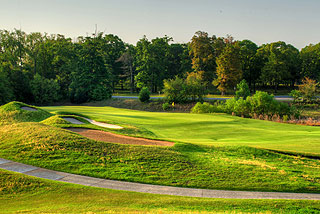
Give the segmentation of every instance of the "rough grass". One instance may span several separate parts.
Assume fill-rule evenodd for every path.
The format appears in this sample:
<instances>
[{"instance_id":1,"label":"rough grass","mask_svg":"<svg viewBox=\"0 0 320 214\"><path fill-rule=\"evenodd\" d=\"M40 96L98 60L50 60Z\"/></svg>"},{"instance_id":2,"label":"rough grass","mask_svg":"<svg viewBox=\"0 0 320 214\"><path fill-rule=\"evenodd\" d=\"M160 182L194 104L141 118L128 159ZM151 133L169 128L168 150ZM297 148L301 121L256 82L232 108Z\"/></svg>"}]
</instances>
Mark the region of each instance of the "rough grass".
<instances>
[{"instance_id":1,"label":"rough grass","mask_svg":"<svg viewBox=\"0 0 320 214\"><path fill-rule=\"evenodd\" d=\"M320 192L320 161L296 156L286 155L260 149L241 146L227 146L221 147L179 143L172 147L159 147L124 145L93 141L72 132L34 122L27 122L0 126L0 157L37 166L51 169L96 177L145 183L189 187L216 189L243 190L270 191L303 192Z\"/></svg>"},{"instance_id":2,"label":"rough grass","mask_svg":"<svg viewBox=\"0 0 320 214\"><path fill-rule=\"evenodd\" d=\"M46 119L40 122L47 125L60 125L73 124L71 123L57 115L53 116L50 116L52 117Z\"/></svg>"},{"instance_id":3,"label":"rough grass","mask_svg":"<svg viewBox=\"0 0 320 214\"><path fill-rule=\"evenodd\" d=\"M52 114L40 108L22 103L20 102L14 101L0 107L0 125L6 123L6 124L10 123L19 122L39 122L52 116ZM21 107L29 107L37 109L37 111L29 111L21 109Z\"/></svg>"},{"instance_id":4,"label":"rough grass","mask_svg":"<svg viewBox=\"0 0 320 214\"><path fill-rule=\"evenodd\" d=\"M320 201L284 200L252 200L230 199L214 199L183 197L149 194L121 191L102 189L45 180L3 170L0 170L0 207L1 213L205 213L286 213L320 213Z\"/></svg>"}]
</instances>

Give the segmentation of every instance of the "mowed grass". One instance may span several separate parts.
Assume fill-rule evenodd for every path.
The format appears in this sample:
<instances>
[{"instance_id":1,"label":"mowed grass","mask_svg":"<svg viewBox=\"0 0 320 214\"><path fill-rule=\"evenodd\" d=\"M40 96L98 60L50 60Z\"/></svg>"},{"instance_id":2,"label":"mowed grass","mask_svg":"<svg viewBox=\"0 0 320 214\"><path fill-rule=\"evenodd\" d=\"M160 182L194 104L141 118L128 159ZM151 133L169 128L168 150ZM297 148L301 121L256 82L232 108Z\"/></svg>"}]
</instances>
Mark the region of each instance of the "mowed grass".
<instances>
[{"instance_id":1,"label":"mowed grass","mask_svg":"<svg viewBox=\"0 0 320 214\"><path fill-rule=\"evenodd\" d=\"M183 197L140 193L121 191L102 189L45 180L3 170L0 170L0 207L1 213L102 213L204 213L286 213L284 214L293 213L320 213L320 201L292 200L253 200L231 199L214 199Z\"/></svg>"},{"instance_id":2,"label":"mowed grass","mask_svg":"<svg viewBox=\"0 0 320 214\"><path fill-rule=\"evenodd\" d=\"M263 121L236 117L224 114L199 114L177 113L167 113L147 112L107 107L69 106L59 106L55 107L44 107L43 109L53 113L59 111L74 112L87 115L94 119L99 121L114 122L118 124L129 124L138 127L142 127L154 133L155 138L202 145L227 146L249 146L274 150L285 151L295 153L305 153L316 156L320 155L320 127L316 127L277 123L268 121Z\"/></svg>"},{"instance_id":3,"label":"mowed grass","mask_svg":"<svg viewBox=\"0 0 320 214\"><path fill-rule=\"evenodd\" d=\"M127 110L104 107L97 108L91 107L69 107L51 108L52 111L75 111L79 114L89 115L93 119L119 124L127 127L120 132L124 134L140 135L176 141L175 147L167 147L124 145L94 141L60 128L71 125L63 122L60 117L48 115L41 123L36 117L35 123L24 110L15 109L0 115L0 120L6 120L8 115L14 115L22 120L0 124L0 157L45 168L102 178L164 185L215 189L238 190L271 191L300 192L320 192L320 160L292 155L282 154L277 151L271 151L255 147L253 142L245 142L243 137L236 135L225 127L247 134L249 128L256 129L262 132L265 128L282 134L280 127L293 127L307 134L309 128L316 130L315 127L309 127L286 125L261 121L248 120L224 115L208 115L153 113ZM251 132L251 138L264 139L261 145L274 145L260 135ZM219 141L199 143L197 139L205 140L214 135L221 136ZM265 124L274 124L279 129L271 128ZM77 126L87 126L94 127L91 123ZM226 136L222 133L222 129L226 130ZM315 152L313 153L316 157L319 153ZM295 152L302 152L296 148ZM237 138L240 143L235 143ZM254 127L255 123L259 124ZM190 136L191 140L186 137Z\"/></svg>"},{"instance_id":4,"label":"mowed grass","mask_svg":"<svg viewBox=\"0 0 320 214\"><path fill-rule=\"evenodd\" d=\"M181 143L176 143L174 147L139 146L131 145L124 145L94 141L83 137L77 134L58 128L35 122L24 122L0 126L0 157L20 162L50 169L95 177L144 183L175 186L215 189L268 191L303 192L320 192L320 161L318 160L276 153L265 150L243 146L225 146L221 147Z\"/></svg>"}]
</instances>

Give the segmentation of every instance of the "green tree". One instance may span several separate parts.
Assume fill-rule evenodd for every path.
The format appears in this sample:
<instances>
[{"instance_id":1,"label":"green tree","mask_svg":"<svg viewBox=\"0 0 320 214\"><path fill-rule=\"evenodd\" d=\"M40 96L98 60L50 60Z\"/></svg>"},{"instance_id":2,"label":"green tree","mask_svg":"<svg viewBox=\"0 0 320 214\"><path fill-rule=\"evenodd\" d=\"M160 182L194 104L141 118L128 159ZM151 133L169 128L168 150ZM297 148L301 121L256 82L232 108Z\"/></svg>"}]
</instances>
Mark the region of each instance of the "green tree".
<instances>
[{"instance_id":1,"label":"green tree","mask_svg":"<svg viewBox=\"0 0 320 214\"><path fill-rule=\"evenodd\" d=\"M320 43L313 45L312 44L302 49L300 53L302 62L302 76L308 77L315 80L320 81Z\"/></svg>"},{"instance_id":2,"label":"green tree","mask_svg":"<svg viewBox=\"0 0 320 214\"><path fill-rule=\"evenodd\" d=\"M236 97L235 95L236 99L239 99L241 97L245 100L249 95L250 97L250 90L248 85L246 81L246 80L243 79L238 85L237 83Z\"/></svg>"},{"instance_id":3,"label":"green tree","mask_svg":"<svg viewBox=\"0 0 320 214\"><path fill-rule=\"evenodd\" d=\"M100 46L102 38L101 36L99 37L87 37L79 42L76 46L77 60L76 69L72 73L72 82L70 85L70 99L72 102L79 103L90 101L101 100L110 98L112 94L112 90L111 69L109 65L105 63L104 57Z\"/></svg>"},{"instance_id":4,"label":"green tree","mask_svg":"<svg viewBox=\"0 0 320 214\"><path fill-rule=\"evenodd\" d=\"M0 71L0 105L2 105L11 101L15 98L14 97L13 91L11 87L8 79L4 73Z\"/></svg>"},{"instance_id":5,"label":"green tree","mask_svg":"<svg viewBox=\"0 0 320 214\"><path fill-rule=\"evenodd\" d=\"M203 78L203 71L201 72L194 72L188 73L186 80L185 80L187 88L187 93L188 97L191 97L191 100L194 101L203 101L203 98L206 92L206 83L204 83Z\"/></svg>"},{"instance_id":6,"label":"green tree","mask_svg":"<svg viewBox=\"0 0 320 214\"><path fill-rule=\"evenodd\" d=\"M255 88L255 84L258 80L260 76L261 72L261 63L259 63L259 59L256 55L258 48L258 46L253 42L249 40L244 40L239 42L240 50L240 56L242 63L243 78L248 82L250 88Z\"/></svg>"},{"instance_id":7,"label":"green tree","mask_svg":"<svg viewBox=\"0 0 320 214\"><path fill-rule=\"evenodd\" d=\"M242 66L240 58L240 49L237 43L235 44L228 44L220 55L217 59L217 77L213 82L214 85L218 86L218 88L222 95L224 95L228 89L233 89L240 80L242 77L242 72L241 68Z\"/></svg>"},{"instance_id":8,"label":"green tree","mask_svg":"<svg viewBox=\"0 0 320 214\"><path fill-rule=\"evenodd\" d=\"M278 85L281 83L288 83L293 86L295 82L299 77L300 65L300 61L299 52L296 48L291 45L284 42L277 42L273 43L264 45L258 49L257 55L263 57L264 65L261 72L261 81L267 84L274 86L275 93L277 91Z\"/></svg>"},{"instance_id":9,"label":"green tree","mask_svg":"<svg viewBox=\"0 0 320 214\"><path fill-rule=\"evenodd\" d=\"M189 53L192 59L192 67L196 72L203 71L204 78L203 76L204 81L209 82L210 82L214 79L216 70L216 58L214 45L214 41L216 38L215 36L211 37L208 36L208 33L199 31L195 33L195 34L192 38L189 47L190 49Z\"/></svg>"},{"instance_id":10,"label":"green tree","mask_svg":"<svg viewBox=\"0 0 320 214\"><path fill-rule=\"evenodd\" d=\"M165 78L168 71L169 42L173 39L166 36L165 37L153 39L151 42L145 37L138 41L136 48L136 59L135 59L137 74L135 78L136 83L138 88L146 87L150 88L152 92L156 92L163 87L163 81Z\"/></svg>"},{"instance_id":11,"label":"green tree","mask_svg":"<svg viewBox=\"0 0 320 214\"><path fill-rule=\"evenodd\" d=\"M29 81L32 76L28 74L28 70L26 68L26 34L19 30L15 30L11 32L4 30L0 30L0 65L1 73L2 71L7 78L16 100L25 102L29 102L32 100L32 96L29 85Z\"/></svg>"},{"instance_id":12,"label":"green tree","mask_svg":"<svg viewBox=\"0 0 320 214\"><path fill-rule=\"evenodd\" d=\"M164 80L164 87L163 91L166 98L168 102L172 103L173 102L178 103L182 103L187 102L189 98L187 92L187 86L184 79L177 76L173 79L170 79Z\"/></svg>"},{"instance_id":13,"label":"green tree","mask_svg":"<svg viewBox=\"0 0 320 214\"><path fill-rule=\"evenodd\" d=\"M315 100L317 92L318 92L318 87L319 83L318 83L314 80L311 79L307 77L302 80L303 85L299 85L299 90L302 96L303 100L304 101L309 102L313 102Z\"/></svg>"},{"instance_id":14,"label":"green tree","mask_svg":"<svg viewBox=\"0 0 320 214\"><path fill-rule=\"evenodd\" d=\"M128 79L129 77L130 87L130 91L132 94L135 90L135 70L134 61L135 53L135 49L133 45L127 45L126 50L121 56L118 60L118 61L122 63L122 68L124 72L123 73L123 77Z\"/></svg>"},{"instance_id":15,"label":"green tree","mask_svg":"<svg viewBox=\"0 0 320 214\"><path fill-rule=\"evenodd\" d=\"M34 97L34 101L38 104L42 105L45 104L51 104L56 101L59 100L59 92L60 88L58 83L56 80L44 78L45 77L41 77L41 75L37 73L34 77L34 79L30 81L31 86L31 90Z\"/></svg>"}]
</instances>

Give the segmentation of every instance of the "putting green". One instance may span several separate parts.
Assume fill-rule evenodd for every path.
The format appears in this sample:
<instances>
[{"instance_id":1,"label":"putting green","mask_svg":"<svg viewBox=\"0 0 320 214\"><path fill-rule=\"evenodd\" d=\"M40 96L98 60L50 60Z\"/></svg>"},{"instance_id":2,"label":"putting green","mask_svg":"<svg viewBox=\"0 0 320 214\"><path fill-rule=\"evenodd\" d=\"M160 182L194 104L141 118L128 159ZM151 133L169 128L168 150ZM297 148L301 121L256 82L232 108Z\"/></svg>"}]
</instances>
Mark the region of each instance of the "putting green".
<instances>
[{"instance_id":1,"label":"putting green","mask_svg":"<svg viewBox=\"0 0 320 214\"><path fill-rule=\"evenodd\" d=\"M303 153L315 154L316 155L320 154L320 127L316 127L277 123L273 122L241 118L223 114L199 114L177 113L169 113L147 112L107 107L69 106L57 106L53 107L44 107L42 108L53 113L59 111L73 112L87 115L98 121L113 122L124 124L130 124L138 127L142 127L154 133L158 139L208 145L244 145L275 150Z\"/></svg>"}]
</instances>

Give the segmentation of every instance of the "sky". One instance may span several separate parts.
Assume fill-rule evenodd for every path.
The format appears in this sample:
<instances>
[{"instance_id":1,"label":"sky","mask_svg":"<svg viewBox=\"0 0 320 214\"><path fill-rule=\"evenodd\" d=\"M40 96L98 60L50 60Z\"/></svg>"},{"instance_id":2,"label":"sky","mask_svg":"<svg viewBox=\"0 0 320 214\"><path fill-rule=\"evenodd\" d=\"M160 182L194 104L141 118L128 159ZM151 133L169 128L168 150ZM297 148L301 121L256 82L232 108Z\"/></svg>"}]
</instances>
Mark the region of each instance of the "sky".
<instances>
[{"instance_id":1,"label":"sky","mask_svg":"<svg viewBox=\"0 0 320 214\"><path fill-rule=\"evenodd\" d=\"M26 32L39 32L51 34L62 34L73 39L79 36L91 35L96 29L101 32L118 35L124 42L134 44L145 35L150 39L167 35L173 37L174 41L180 43L189 42L196 31L204 31L219 37L224 37L228 34L232 36L237 40L249 39L259 45L279 41L284 41L291 44L300 49L310 44L320 43L320 15L318 11L320 7L320 0L218 0L88 0L0 0L0 29L5 30L21 29Z\"/></svg>"}]
</instances>

